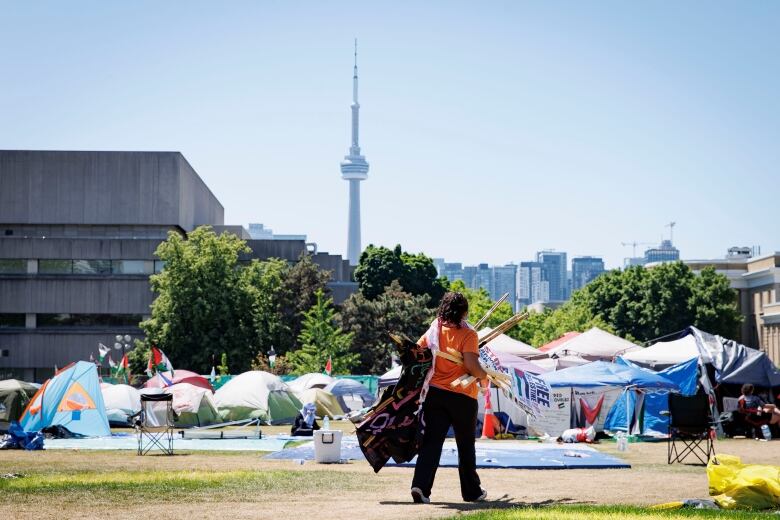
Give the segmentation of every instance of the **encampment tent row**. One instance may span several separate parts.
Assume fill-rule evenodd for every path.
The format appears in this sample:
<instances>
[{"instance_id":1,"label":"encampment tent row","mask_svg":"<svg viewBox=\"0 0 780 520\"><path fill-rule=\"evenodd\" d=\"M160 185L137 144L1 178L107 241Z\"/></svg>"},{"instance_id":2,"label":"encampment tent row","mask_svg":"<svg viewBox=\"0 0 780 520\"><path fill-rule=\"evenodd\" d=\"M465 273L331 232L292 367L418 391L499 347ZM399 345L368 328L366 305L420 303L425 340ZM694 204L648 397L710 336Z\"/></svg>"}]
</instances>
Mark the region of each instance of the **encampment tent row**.
<instances>
[{"instance_id":1,"label":"encampment tent row","mask_svg":"<svg viewBox=\"0 0 780 520\"><path fill-rule=\"evenodd\" d=\"M294 420L302 406L299 400L290 389L279 377L264 371L249 371L234 377L214 394L214 399L223 420L230 421L256 418L268 424L288 423Z\"/></svg>"}]
</instances>

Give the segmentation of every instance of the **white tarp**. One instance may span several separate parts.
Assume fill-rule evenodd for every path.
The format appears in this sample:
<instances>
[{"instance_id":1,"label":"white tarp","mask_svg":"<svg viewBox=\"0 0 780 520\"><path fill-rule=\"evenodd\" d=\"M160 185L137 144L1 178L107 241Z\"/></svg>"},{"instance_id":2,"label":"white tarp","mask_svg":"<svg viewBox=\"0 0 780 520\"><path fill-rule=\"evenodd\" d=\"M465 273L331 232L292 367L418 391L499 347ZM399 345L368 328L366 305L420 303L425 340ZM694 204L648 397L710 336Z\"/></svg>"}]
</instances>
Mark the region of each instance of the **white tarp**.
<instances>
[{"instance_id":1,"label":"white tarp","mask_svg":"<svg viewBox=\"0 0 780 520\"><path fill-rule=\"evenodd\" d=\"M630 352L641 349L641 347L624 339L595 327L561 344L547 352L548 355L565 356L578 356L590 361L611 361L617 356Z\"/></svg>"},{"instance_id":2,"label":"white tarp","mask_svg":"<svg viewBox=\"0 0 780 520\"><path fill-rule=\"evenodd\" d=\"M652 368L658 370L687 361L694 358L699 357L699 351L696 339L694 335L689 335L673 341L666 341L658 342L648 347L623 354L623 358L641 366Z\"/></svg>"},{"instance_id":3,"label":"white tarp","mask_svg":"<svg viewBox=\"0 0 780 520\"><path fill-rule=\"evenodd\" d=\"M335 379L325 374L319 373L309 373L300 376L293 380L288 382L287 384L296 394L300 394L312 388L318 388L323 389L335 380Z\"/></svg>"},{"instance_id":4,"label":"white tarp","mask_svg":"<svg viewBox=\"0 0 780 520\"><path fill-rule=\"evenodd\" d=\"M121 384L112 385L110 384L101 384L101 391L107 416L110 422L115 422L126 423L128 416L132 415L140 411L140 392L132 386Z\"/></svg>"},{"instance_id":5,"label":"white tarp","mask_svg":"<svg viewBox=\"0 0 780 520\"><path fill-rule=\"evenodd\" d=\"M545 434L554 437L559 437L564 430L575 427L585 427L592 424L597 432L604 430L604 424L609 411L621 394L622 388L613 386L604 386L600 387L560 387L552 389L551 404L550 410L545 410L543 416L536 418L528 418L528 426L530 435L541 436ZM587 420L583 403L594 412L595 418L592 423Z\"/></svg>"},{"instance_id":6,"label":"white tarp","mask_svg":"<svg viewBox=\"0 0 780 520\"><path fill-rule=\"evenodd\" d=\"M533 357L545 354L521 341L512 338L504 334L502 334L487 344L492 351L496 352L512 354L521 357ZM479 331L478 336L481 338L494 329L486 327Z\"/></svg>"}]
</instances>

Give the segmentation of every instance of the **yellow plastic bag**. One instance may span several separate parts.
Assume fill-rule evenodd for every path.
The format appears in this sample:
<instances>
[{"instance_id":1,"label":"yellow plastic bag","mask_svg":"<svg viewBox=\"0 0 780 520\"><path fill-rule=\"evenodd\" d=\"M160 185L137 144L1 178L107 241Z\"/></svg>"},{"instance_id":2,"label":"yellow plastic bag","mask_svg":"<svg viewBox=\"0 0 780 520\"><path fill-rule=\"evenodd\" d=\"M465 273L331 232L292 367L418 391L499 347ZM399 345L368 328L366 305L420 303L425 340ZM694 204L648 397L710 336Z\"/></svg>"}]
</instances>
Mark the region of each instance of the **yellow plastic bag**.
<instances>
[{"instance_id":1,"label":"yellow plastic bag","mask_svg":"<svg viewBox=\"0 0 780 520\"><path fill-rule=\"evenodd\" d=\"M780 466L749 464L742 464L739 457L727 455L717 455L717 464L715 457L710 461L707 467L710 494L718 505L724 509L749 509L760 510L780 507Z\"/></svg>"}]
</instances>

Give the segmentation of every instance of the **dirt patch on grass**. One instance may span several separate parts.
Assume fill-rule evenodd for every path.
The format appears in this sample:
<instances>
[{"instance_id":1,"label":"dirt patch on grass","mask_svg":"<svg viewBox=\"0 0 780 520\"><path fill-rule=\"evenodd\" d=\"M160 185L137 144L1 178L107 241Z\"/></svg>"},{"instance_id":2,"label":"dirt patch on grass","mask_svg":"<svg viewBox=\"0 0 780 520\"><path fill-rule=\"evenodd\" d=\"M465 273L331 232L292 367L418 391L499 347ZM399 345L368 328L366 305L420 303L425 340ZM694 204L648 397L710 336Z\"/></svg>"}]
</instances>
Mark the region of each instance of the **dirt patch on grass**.
<instances>
[{"instance_id":1,"label":"dirt patch on grass","mask_svg":"<svg viewBox=\"0 0 780 520\"><path fill-rule=\"evenodd\" d=\"M130 517L138 515L173 518L229 517L233 519L281 518L293 514L297 517L331 518L364 515L373 519L448 517L460 512L525 505L577 504L622 504L647 505L687 498L707 497L708 487L705 469L700 466L666 465L666 443L631 444L629 453L618 454L613 443L604 443L598 450L617 455L633 465L629 470L480 470L480 476L493 501L481 504L464 504L460 499L457 469L442 468L438 472L431 505L422 506L410 504L409 488L412 472L411 468L386 468L376 475L365 462L326 466L309 462L302 466L289 461L268 461L253 453L194 453L168 457L156 456L138 457L130 452L71 451L0 452L0 474L17 473L28 475L65 475L89 472L174 472L178 471L219 472L295 472L289 483L253 485L250 478L244 485L215 486L175 491L171 496L142 493L143 500L136 500L130 483L119 500L111 500L110 495L87 490L63 491L58 501L58 494L27 492L25 500L13 500L13 494L0 494L0 518L89 518ZM746 462L780 465L780 442L767 443L748 440L729 440L716 443L716 451L740 456Z\"/></svg>"}]
</instances>

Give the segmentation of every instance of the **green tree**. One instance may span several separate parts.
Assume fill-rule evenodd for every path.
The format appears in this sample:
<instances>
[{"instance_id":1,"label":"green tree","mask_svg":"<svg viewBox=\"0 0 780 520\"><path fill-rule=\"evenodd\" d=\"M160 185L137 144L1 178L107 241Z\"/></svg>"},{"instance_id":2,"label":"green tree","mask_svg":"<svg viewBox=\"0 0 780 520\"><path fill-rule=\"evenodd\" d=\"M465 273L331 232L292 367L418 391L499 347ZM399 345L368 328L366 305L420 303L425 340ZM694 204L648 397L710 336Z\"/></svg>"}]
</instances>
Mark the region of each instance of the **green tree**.
<instances>
[{"instance_id":1,"label":"green tree","mask_svg":"<svg viewBox=\"0 0 780 520\"><path fill-rule=\"evenodd\" d=\"M151 288L157 295L152 305L152 318L141 323L149 344L157 344L168 356L175 366L182 365L197 371L206 372L210 370L212 356L219 352L225 352L232 361L234 370L243 371L247 369L265 340L283 328L278 305L271 296L280 289L282 279L276 274L275 263L252 261L246 269L239 268L238 259L240 254L249 252L245 242L233 234L227 233L216 235L210 227L204 226L196 229L185 238L174 232L169 233L167 240L158 246L155 254L166 263L163 271L150 277ZM134 368L143 353L139 351L135 356Z\"/></svg>"},{"instance_id":2,"label":"green tree","mask_svg":"<svg viewBox=\"0 0 780 520\"><path fill-rule=\"evenodd\" d=\"M392 355L395 351L394 345L388 336L388 332L403 333L415 340L426 331L435 313L429 306L430 297L426 295L416 296L404 291L397 279L389 285L380 296L374 299L369 299L361 292L353 293L342 305L338 320L344 330L354 334L353 351L359 355L359 363L355 373L370 374L379 374L389 369Z\"/></svg>"},{"instance_id":3,"label":"green tree","mask_svg":"<svg viewBox=\"0 0 780 520\"><path fill-rule=\"evenodd\" d=\"M287 328L287 334L279 337L275 344L275 348L278 352L283 353L298 348L298 338L301 332L305 312L315 305L317 298L317 292L321 291L327 296L329 292L327 285L331 278L331 272L322 269L312 261L311 255L303 252L297 262L284 270L279 302L281 317Z\"/></svg>"},{"instance_id":4,"label":"green tree","mask_svg":"<svg viewBox=\"0 0 780 520\"><path fill-rule=\"evenodd\" d=\"M709 332L734 338L742 319L736 305L736 295L725 276L719 275L712 269L704 269L698 276L680 261L648 268L635 266L606 273L573 294L571 300L558 309L534 318L525 329L525 339L537 346L557 338L567 331L583 331L596 326L633 341L644 342L681 330L688 326L693 325Z\"/></svg>"},{"instance_id":5,"label":"green tree","mask_svg":"<svg viewBox=\"0 0 780 520\"><path fill-rule=\"evenodd\" d=\"M357 363L359 355L350 352L353 336L352 332L344 332L336 325L335 320L336 313L332 305L332 299L326 299L323 291L319 290L316 294L316 302L304 315L303 326L299 337L300 349L287 354L287 360L294 368L294 373L301 374L312 372L320 372L324 370L329 358L332 362L332 373L337 374L348 374Z\"/></svg>"},{"instance_id":6,"label":"green tree","mask_svg":"<svg viewBox=\"0 0 780 520\"><path fill-rule=\"evenodd\" d=\"M394 281L398 281L404 291L416 296L429 295L429 305L437 306L447 287L446 279L438 278L433 261L428 257L421 253L415 255L403 251L399 244L393 250L380 246L369 245L362 253L354 276L359 285L361 293L369 300L374 300L384 293L386 288Z\"/></svg>"}]
</instances>

